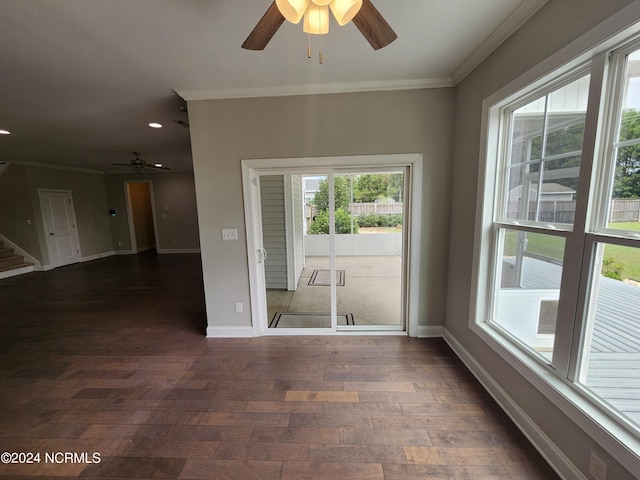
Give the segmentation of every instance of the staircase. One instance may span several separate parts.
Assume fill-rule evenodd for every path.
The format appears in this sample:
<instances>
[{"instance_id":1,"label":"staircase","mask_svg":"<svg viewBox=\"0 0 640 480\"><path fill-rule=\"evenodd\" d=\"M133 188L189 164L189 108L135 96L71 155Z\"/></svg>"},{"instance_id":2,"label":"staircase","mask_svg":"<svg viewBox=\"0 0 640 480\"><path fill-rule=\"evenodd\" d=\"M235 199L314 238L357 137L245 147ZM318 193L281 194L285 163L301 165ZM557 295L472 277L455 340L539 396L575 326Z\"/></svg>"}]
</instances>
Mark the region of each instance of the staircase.
<instances>
[{"instance_id":1,"label":"staircase","mask_svg":"<svg viewBox=\"0 0 640 480\"><path fill-rule=\"evenodd\" d=\"M25 261L23 256L16 255L13 249L6 247L2 241L0 241L0 279L31 272L34 271L34 264Z\"/></svg>"}]
</instances>

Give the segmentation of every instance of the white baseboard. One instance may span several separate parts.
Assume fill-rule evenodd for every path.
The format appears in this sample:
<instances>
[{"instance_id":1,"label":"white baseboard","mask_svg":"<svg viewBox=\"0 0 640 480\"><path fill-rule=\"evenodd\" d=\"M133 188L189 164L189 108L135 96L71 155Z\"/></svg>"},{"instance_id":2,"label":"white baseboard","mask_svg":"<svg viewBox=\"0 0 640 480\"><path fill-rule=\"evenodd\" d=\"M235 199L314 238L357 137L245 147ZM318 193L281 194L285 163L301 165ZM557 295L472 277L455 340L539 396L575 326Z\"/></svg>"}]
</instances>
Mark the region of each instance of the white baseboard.
<instances>
[{"instance_id":1,"label":"white baseboard","mask_svg":"<svg viewBox=\"0 0 640 480\"><path fill-rule=\"evenodd\" d=\"M84 257L81 258L80 262L86 262L96 260L102 258L108 257L113 255L116 253L113 251L108 251L102 253Z\"/></svg>"},{"instance_id":2,"label":"white baseboard","mask_svg":"<svg viewBox=\"0 0 640 480\"><path fill-rule=\"evenodd\" d=\"M33 272L34 270L34 266L25 266L27 267L22 267L9 270L3 271L0 272L0 279L4 279Z\"/></svg>"},{"instance_id":3,"label":"white baseboard","mask_svg":"<svg viewBox=\"0 0 640 480\"><path fill-rule=\"evenodd\" d=\"M562 479L589 480L585 476L534 422L469 352L451 334L448 330L443 329L443 338L465 365L510 418Z\"/></svg>"},{"instance_id":4,"label":"white baseboard","mask_svg":"<svg viewBox=\"0 0 640 480\"><path fill-rule=\"evenodd\" d=\"M249 326L245 327L217 326L208 326L206 330L206 336L209 338L250 338L254 336L253 327Z\"/></svg>"},{"instance_id":5,"label":"white baseboard","mask_svg":"<svg viewBox=\"0 0 640 480\"><path fill-rule=\"evenodd\" d=\"M417 338L422 338L443 337L443 328L445 327L439 326L426 326L418 325L416 330L416 334Z\"/></svg>"},{"instance_id":6,"label":"white baseboard","mask_svg":"<svg viewBox=\"0 0 640 480\"><path fill-rule=\"evenodd\" d=\"M202 251L198 248L196 249L157 249L157 253L160 254L164 254L183 253L199 253Z\"/></svg>"}]
</instances>

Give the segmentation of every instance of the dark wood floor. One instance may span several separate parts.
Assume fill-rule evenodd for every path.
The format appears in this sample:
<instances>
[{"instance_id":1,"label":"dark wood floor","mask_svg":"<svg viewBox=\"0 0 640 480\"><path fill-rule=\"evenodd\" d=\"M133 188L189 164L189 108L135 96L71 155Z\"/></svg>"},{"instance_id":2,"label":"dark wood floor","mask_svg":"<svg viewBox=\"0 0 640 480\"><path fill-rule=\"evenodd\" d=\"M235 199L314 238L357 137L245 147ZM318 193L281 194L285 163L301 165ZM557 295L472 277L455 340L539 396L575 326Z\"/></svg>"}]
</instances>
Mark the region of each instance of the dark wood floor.
<instances>
[{"instance_id":1,"label":"dark wood floor","mask_svg":"<svg viewBox=\"0 0 640 480\"><path fill-rule=\"evenodd\" d=\"M255 479L408 479L537 480L558 478L440 339L412 339L401 337L275 337L248 339L206 339L200 260L198 255L118 256L0 281L0 452L40 453L40 464L0 464L0 478L157 478L250 480Z\"/></svg>"}]
</instances>

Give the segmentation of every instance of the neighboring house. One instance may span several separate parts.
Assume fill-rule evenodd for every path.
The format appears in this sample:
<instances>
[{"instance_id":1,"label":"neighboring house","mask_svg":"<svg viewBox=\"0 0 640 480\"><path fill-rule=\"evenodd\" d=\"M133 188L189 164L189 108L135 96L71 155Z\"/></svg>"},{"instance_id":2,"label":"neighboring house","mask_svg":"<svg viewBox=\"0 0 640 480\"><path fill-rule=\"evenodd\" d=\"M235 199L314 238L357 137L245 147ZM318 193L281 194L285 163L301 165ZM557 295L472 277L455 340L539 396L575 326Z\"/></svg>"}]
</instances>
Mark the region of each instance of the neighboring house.
<instances>
[{"instance_id":1,"label":"neighboring house","mask_svg":"<svg viewBox=\"0 0 640 480\"><path fill-rule=\"evenodd\" d=\"M540 201L570 201L574 200L574 195L576 191L568 187L555 183L543 183L543 187L540 196L541 196ZM522 186L520 185L509 191L509 202L519 202L522 198ZM531 184L529 194L529 200L532 201L538 198L538 184Z\"/></svg>"},{"instance_id":2,"label":"neighboring house","mask_svg":"<svg viewBox=\"0 0 640 480\"><path fill-rule=\"evenodd\" d=\"M319 188L321 177L305 176L304 179L304 200L306 205L312 205L315 195L319 190Z\"/></svg>"}]
</instances>

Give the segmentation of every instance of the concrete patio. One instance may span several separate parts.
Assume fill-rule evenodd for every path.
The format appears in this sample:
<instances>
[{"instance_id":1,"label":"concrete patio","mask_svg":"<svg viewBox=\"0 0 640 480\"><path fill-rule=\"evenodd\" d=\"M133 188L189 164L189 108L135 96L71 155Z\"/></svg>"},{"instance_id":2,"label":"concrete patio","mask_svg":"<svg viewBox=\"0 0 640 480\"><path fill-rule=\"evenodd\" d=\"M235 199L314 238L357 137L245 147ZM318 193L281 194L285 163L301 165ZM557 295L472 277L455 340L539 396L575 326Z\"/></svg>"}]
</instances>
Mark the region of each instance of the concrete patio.
<instances>
[{"instance_id":1,"label":"concrete patio","mask_svg":"<svg viewBox=\"0 0 640 480\"><path fill-rule=\"evenodd\" d=\"M337 314L352 314L355 326L402 326L402 257L395 255L385 255L383 256L337 256L336 261L336 269L345 271L345 286L337 286ZM315 269L329 269L329 256L310 256L306 258L305 266L295 291L267 289L268 318L270 322L277 313L302 313L331 314L330 286L313 286L308 284ZM311 325L301 323L298 327L303 328ZM343 319L339 319L339 325L347 323Z\"/></svg>"}]
</instances>

